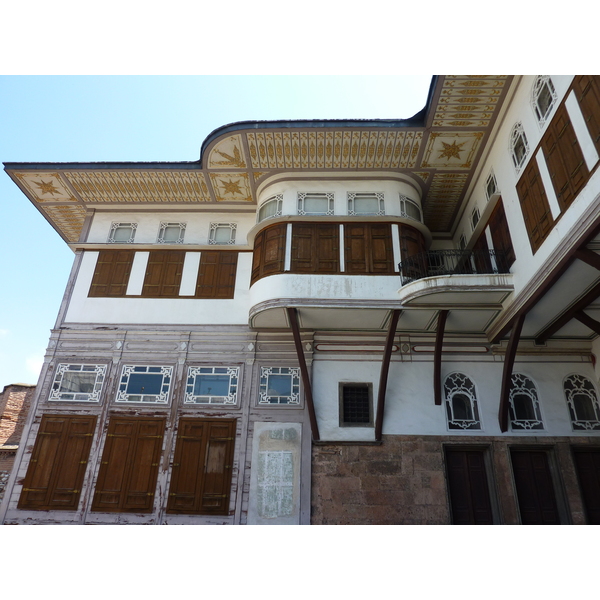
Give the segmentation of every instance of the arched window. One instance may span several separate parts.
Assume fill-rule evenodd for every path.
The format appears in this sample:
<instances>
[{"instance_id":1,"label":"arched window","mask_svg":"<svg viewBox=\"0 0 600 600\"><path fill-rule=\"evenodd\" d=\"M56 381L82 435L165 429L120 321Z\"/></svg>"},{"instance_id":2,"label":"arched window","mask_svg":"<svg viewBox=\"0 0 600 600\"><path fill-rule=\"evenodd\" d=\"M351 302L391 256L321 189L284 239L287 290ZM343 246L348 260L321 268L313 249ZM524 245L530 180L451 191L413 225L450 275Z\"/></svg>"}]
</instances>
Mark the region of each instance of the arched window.
<instances>
[{"instance_id":1,"label":"arched window","mask_svg":"<svg viewBox=\"0 0 600 600\"><path fill-rule=\"evenodd\" d=\"M449 429L481 429L475 386L469 377L461 373L452 373L445 378L444 385L444 392L446 405L448 425Z\"/></svg>"},{"instance_id":2,"label":"arched window","mask_svg":"<svg viewBox=\"0 0 600 600\"><path fill-rule=\"evenodd\" d=\"M539 430L544 429L536 386L532 380L523 374L513 373L511 381L511 387L509 395L509 407L511 426L513 430Z\"/></svg>"},{"instance_id":3,"label":"arched window","mask_svg":"<svg viewBox=\"0 0 600 600\"><path fill-rule=\"evenodd\" d=\"M557 95L553 83L549 76L545 75L536 76L533 87L531 101L534 112L540 125L543 126L557 100Z\"/></svg>"},{"instance_id":4,"label":"arched window","mask_svg":"<svg viewBox=\"0 0 600 600\"><path fill-rule=\"evenodd\" d=\"M569 376L564 380L563 387L571 418L573 430L600 430L600 408L596 391L592 382L588 379L580 375L575 374Z\"/></svg>"},{"instance_id":5,"label":"arched window","mask_svg":"<svg viewBox=\"0 0 600 600\"><path fill-rule=\"evenodd\" d=\"M529 148L526 136L521 122L516 123L511 132L510 139L510 150L514 165L517 171L518 172L525 162L529 151Z\"/></svg>"},{"instance_id":6,"label":"arched window","mask_svg":"<svg viewBox=\"0 0 600 600\"><path fill-rule=\"evenodd\" d=\"M258 218L257 222L260 222L266 219L271 218L277 217L282 215L282 206L283 196L282 194L278 194L269 199L260 206L258 213Z\"/></svg>"}]
</instances>

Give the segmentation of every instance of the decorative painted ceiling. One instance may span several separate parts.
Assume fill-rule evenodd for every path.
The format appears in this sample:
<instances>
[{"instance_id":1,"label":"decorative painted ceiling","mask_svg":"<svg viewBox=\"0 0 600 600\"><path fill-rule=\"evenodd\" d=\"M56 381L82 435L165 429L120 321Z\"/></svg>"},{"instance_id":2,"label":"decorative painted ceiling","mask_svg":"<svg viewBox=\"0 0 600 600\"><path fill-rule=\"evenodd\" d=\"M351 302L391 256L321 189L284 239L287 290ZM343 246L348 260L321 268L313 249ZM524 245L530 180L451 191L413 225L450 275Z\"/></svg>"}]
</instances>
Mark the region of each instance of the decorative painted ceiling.
<instances>
[{"instance_id":1,"label":"decorative painted ceiling","mask_svg":"<svg viewBox=\"0 0 600 600\"><path fill-rule=\"evenodd\" d=\"M67 242L77 242L88 209L109 205L161 204L178 205L203 204L235 207L256 204L256 187L266 178L276 174L309 171L319 174L350 172L368 177L370 172L410 173L421 183L425 223L433 233L449 233L513 76L439 76L435 80L427 110L408 120L249 122L225 126L212 133L206 141L199 161L186 163L5 163L5 170Z\"/></svg>"}]
</instances>

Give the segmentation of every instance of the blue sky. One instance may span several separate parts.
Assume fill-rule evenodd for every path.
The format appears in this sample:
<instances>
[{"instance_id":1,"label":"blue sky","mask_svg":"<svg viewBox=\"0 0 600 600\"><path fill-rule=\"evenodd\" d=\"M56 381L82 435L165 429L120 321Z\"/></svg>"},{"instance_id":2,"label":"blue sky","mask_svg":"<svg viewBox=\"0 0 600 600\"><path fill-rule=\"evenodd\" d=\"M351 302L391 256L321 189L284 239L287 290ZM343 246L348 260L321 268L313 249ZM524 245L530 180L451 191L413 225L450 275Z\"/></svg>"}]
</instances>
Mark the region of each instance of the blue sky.
<instances>
[{"instance_id":1,"label":"blue sky","mask_svg":"<svg viewBox=\"0 0 600 600\"><path fill-rule=\"evenodd\" d=\"M418 76L156 76L140 77L118 76L0 76L0 162L170 161L191 161L199 159L201 143L217 127L240 120L409 118L424 107L432 75ZM1 237L0 281L4 283L0 315L0 389L11 382L36 383L51 329L54 324L75 255L3 171L0 175L0 218L4 231Z\"/></svg>"}]
</instances>

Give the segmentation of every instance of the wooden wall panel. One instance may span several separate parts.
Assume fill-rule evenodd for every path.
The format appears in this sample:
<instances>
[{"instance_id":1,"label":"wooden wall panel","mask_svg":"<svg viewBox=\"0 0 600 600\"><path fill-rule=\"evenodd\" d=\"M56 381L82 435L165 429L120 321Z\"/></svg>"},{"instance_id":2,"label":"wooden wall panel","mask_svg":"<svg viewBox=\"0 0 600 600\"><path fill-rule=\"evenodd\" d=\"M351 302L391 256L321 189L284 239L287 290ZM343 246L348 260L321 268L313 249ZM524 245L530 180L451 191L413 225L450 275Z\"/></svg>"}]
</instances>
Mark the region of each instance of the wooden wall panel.
<instances>
[{"instance_id":1,"label":"wooden wall panel","mask_svg":"<svg viewBox=\"0 0 600 600\"><path fill-rule=\"evenodd\" d=\"M99 254L88 296L91 297L124 297L126 293L128 283L134 256L134 250L101 250Z\"/></svg>"}]
</instances>

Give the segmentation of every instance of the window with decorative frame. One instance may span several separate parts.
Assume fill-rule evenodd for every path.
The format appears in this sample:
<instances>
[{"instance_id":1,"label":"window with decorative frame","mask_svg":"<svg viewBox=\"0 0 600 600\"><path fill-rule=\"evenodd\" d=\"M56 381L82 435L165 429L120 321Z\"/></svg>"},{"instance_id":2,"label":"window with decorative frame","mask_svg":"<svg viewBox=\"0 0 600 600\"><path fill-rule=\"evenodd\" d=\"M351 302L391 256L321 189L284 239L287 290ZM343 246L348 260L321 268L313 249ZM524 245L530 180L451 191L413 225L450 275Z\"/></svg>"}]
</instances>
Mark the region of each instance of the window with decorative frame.
<instances>
[{"instance_id":1,"label":"window with decorative frame","mask_svg":"<svg viewBox=\"0 0 600 600\"><path fill-rule=\"evenodd\" d=\"M496 179L493 171L488 177L486 181L485 189L486 197L488 201L495 195L499 193Z\"/></svg>"},{"instance_id":2,"label":"window with decorative frame","mask_svg":"<svg viewBox=\"0 0 600 600\"><path fill-rule=\"evenodd\" d=\"M325 215L334 215L334 194L329 192L327 193L315 193L299 192L297 197L298 201L297 214L300 215L314 216Z\"/></svg>"},{"instance_id":3,"label":"window with decorative frame","mask_svg":"<svg viewBox=\"0 0 600 600\"><path fill-rule=\"evenodd\" d=\"M474 231L480 219L480 212L478 208L479 207L474 207L471 216L470 222L472 230Z\"/></svg>"},{"instance_id":4,"label":"window with decorative frame","mask_svg":"<svg viewBox=\"0 0 600 600\"><path fill-rule=\"evenodd\" d=\"M448 375L445 380L443 385L446 407L448 428L452 430L477 430L481 429L481 422L479 414L475 383L465 374L456 372Z\"/></svg>"},{"instance_id":5,"label":"window with decorative frame","mask_svg":"<svg viewBox=\"0 0 600 600\"><path fill-rule=\"evenodd\" d=\"M460 235L459 240L459 248L460 250L464 250L465 249L467 244L465 234L464 236L464 233Z\"/></svg>"},{"instance_id":6,"label":"window with decorative frame","mask_svg":"<svg viewBox=\"0 0 600 600\"><path fill-rule=\"evenodd\" d=\"M513 373L511 380L511 386L509 394L509 410L511 426L512 430L543 430L544 428L536 386L530 378L522 374L517 373Z\"/></svg>"},{"instance_id":7,"label":"window with decorative frame","mask_svg":"<svg viewBox=\"0 0 600 600\"><path fill-rule=\"evenodd\" d=\"M210 223L209 244L212 245L235 245L237 224L235 223Z\"/></svg>"},{"instance_id":8,"label":"window with decorative frame","mask_svg":"<svg viewBox=\"0 0 600 600\"><path fill-rule=\"evenodd\" d=\"M404 195L400 194L399 196L400 202L400 215L401 217L413 219L417 221L422 222L422 213L421 209L418 204Z\"/></svg>"},{"instance_id":9,"label":"window with decorative frame","mask_svg":"<svg viewBox=\"0 0 600 600\"><path fill-rule=\"evenodd\" d=\"M529 147L522 123L519 122L514 125L510 135L510 151L514 166L518 173L524 164L529 151Z\"/></svg>"},{"instance_id":10,"label":"window with decorative frame","mask_svg":"<svg viewBox=\"0 0 600 600\"><path fill-rule=\"evenodd\" d=\"M348 214L351 215L378 216L385 215L384 196L384 192L364 193L348 192L347 196L348 200Z\"/></svg>"},{"instance_id":11,"label":"window with decorative frame","mask_svg":"<svg viewBox=\"0 0 600 600\"><path fill-rule=\"evenodd\" d=\"M99 402L106 373L107 365L59 363L57 367L48 401Z\"/></svg>"},{"instance_id":12,"label":"window with decorative frame","mask_svg":"<svg viewBox=\"0 0 600 600\"><path fill-rule=\"evenodd\" d=\"M258 405L300 405L300 369L293 367L260 367L259 396Z\"/></svg>"},{"instance_id":13,"label":"window with decorative frame","mask_svg":"<svg viewBox=\"0 0 600 600\"><path fill-rule=\"evenodd\" d=\"M534 81L531 99L532 106L540 127L544 125L557 100L557 94L551 79L549 75L538 75Z\"/></svg>"},{"instance_id":14,"label":"window with decorative frame","mask_svg":"<svg viewBox=\"0 0 600 600\"><path fill-rule=\"evenodd\" d=\"M186 223L161 222L160 224L158 237L157 239L157 243L166 244L183 244L186 227Z\"/></svg>"},{"instance_id":15,"label":"window with decorative frame","mask_svg":"<svg viewBox=\"0 0 600 600\"><path fill-rule=\"evenodd\" d=\"M282 210L283 196L282 194L278 194L269 199L262 204L258 212L258 217L257 222L261 222L266 219L282 216Z\"/></svg>"},{"instance_id":16,"label":"window with decorative frame","mask_svg":"<svg viewBox=\"0 0 600 600\"><path fill-rule=\"evenodd\" d=\"M129 223L117 222L112 222L107 243L134 243L135 234L137 229L137 223L127 222Z\"/></svg>"},{"instance_id":17,"label":"window with decorative frame","mask_svg":"<svg viewBox=\"0 0 600 600\"><path fill-rule=\"evenodd\" d=\"M186 389L184 397L184 404L223 405L236 405L240 367L216 366L189 366L188 371Z\"/></svg>"},{"instance_id":18,"label":"window with decorative frame","mask_svg":"<svg viewBox=\"0 0 600 600\"><path fill-rule=\"evenodd\" d=\"M122 371L115 400L116 403L131 403L140 404L167 405L169 401L169 393L172 380L173 366L124 365Z\"/></svg>"},{"instance_id":19,"label":"window with decorative frame","mask_svg":"<svg viewBox=\"0 0 600 600\"><path fill-rule=\"evenodd\" d=\"M600 407L596 390L592 382L588 378L574 374L564 378L563 387L569 411L573 429L575 431L579 431L600 430Z\"/></svg>"}]
</instances>

